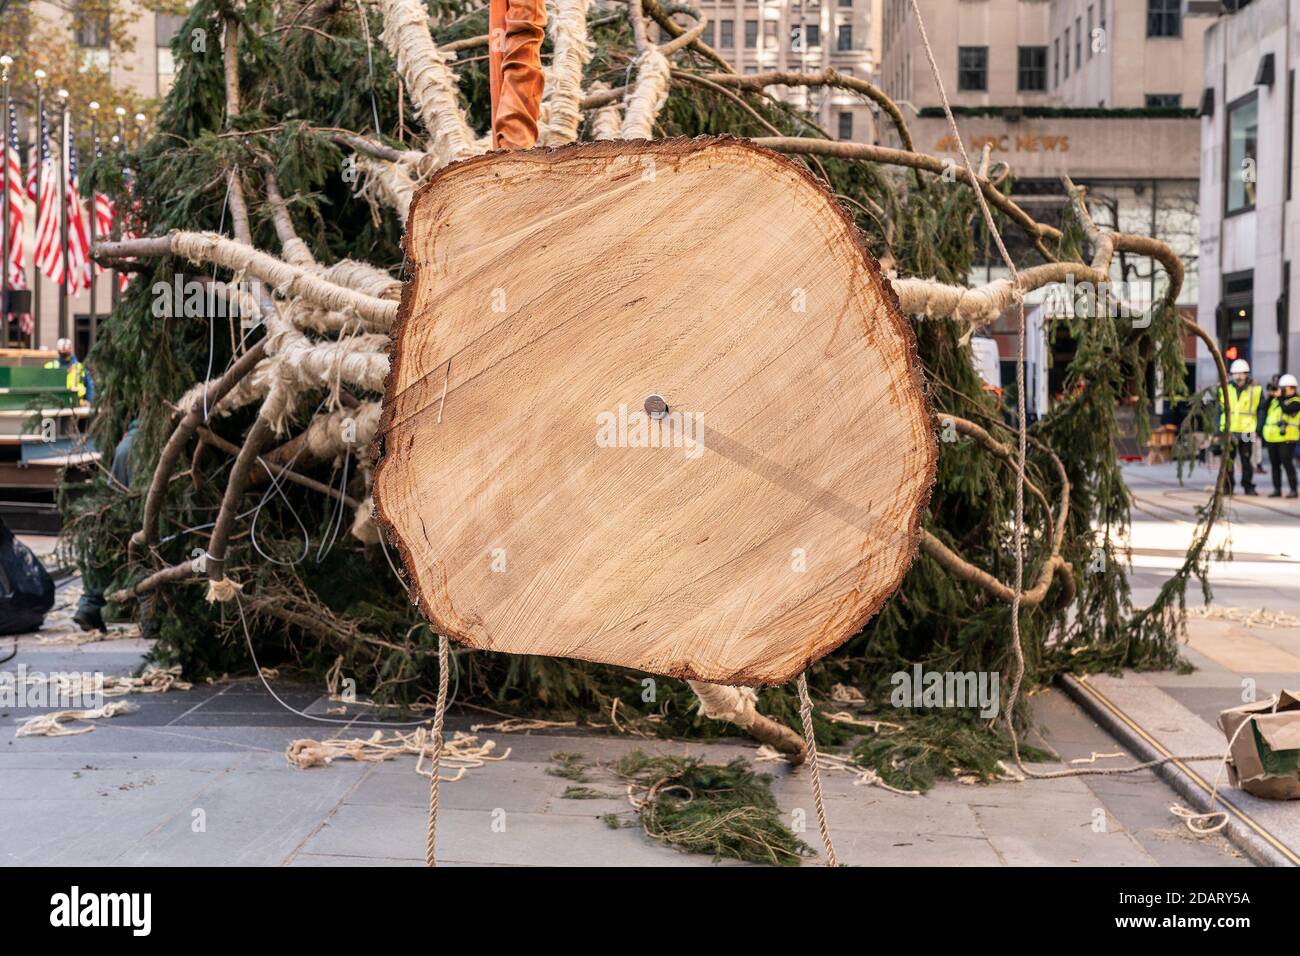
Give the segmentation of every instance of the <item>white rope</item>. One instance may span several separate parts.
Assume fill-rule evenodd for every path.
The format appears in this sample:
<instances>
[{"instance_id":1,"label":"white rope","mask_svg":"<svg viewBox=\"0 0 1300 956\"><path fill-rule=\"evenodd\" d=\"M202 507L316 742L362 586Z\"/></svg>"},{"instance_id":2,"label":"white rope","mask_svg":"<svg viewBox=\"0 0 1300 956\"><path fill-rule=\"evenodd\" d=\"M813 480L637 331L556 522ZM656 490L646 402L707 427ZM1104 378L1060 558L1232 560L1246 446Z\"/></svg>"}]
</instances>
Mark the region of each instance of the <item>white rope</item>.
<instances>
[{"instance_id":1,"label":"white rope","mask_svg":"<svg viewBox=\"0 0 1300 956\"><path fill-rule=\"evenodd\" d=\"M812 791L819 830L826 853L827 865L831 867L839 866L828 825L822 789L819 762L814 729L812 705L807 685L806 672L799 675L796 682L800 701L800 711L805 735L807 750L806 761L810 770Z\"/></svg>"},{"instance_id":2,"label":"white rope","mask_svg":"<svg viewBox=\"0 0 1300 956\"><path fill-rule=\"evenodd\" d=\"M1238 727L1230 738L1226 749L1216 770L1207 807L1204 812L1198 813L1176 804L1170 807L1170 812L1184 821L1190 831L1198 835L1206 835L1217 832L1225 827L1229 821L1228 811L1214 811L1218 800L1219 783L1236 741L1238 737L1247 726L1254 725L1254 716L1248 716ZM1276 713L1281 700L1280 694L1271 696L1272 705L1270 713ZM1197 825L1203 821L1207 824L1216 817L1221 818L1217 823L1203 827Z\"/></svg>"},{"instance_id":3,"label":"white rope","mask_svg":"<svg viewBox=\"0 0 1300 956\"><path fill-rule=\"evenodd\" d=\"M445 635L439 633L439 667L437 699L432 733L430 797L426 839L426 862L429 867L436 867L435 839L439 798L440 768L441 753L443 744L443 727L448 694L448 677L449 661L448 640Z\"/></svg>"}]
</instances>

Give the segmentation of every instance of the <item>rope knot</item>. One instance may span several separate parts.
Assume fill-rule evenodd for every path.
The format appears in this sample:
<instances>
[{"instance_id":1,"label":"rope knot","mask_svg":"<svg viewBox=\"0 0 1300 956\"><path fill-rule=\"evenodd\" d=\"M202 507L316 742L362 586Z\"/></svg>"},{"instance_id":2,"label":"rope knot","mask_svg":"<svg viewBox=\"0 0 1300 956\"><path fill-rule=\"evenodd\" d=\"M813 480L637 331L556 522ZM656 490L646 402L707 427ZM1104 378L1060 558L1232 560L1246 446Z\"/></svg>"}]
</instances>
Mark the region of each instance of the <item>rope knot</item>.
<instances>
[{"instance_id":1,"label":"rope knot","mask_svg":"<svg viewBox=\"0 0 1300 956\"><path fill-rule=\"evenodd\" d=\"M242 589L241 584L224 576L218 580L210 580L205 598L208 603L227 602L234 599Z\"/></svg>"}]
</instances>

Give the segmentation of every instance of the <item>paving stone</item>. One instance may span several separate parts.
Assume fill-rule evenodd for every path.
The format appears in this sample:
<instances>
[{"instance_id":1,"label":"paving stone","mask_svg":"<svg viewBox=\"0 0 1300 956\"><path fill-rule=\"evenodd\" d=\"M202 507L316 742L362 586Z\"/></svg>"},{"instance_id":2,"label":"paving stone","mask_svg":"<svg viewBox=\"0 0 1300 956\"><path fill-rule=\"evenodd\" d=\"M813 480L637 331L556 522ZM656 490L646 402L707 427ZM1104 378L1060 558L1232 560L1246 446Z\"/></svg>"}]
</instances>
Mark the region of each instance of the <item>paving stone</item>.
<instances>
[{"instance_id":1,"label":"paving stone","mask_svg":"<svg viewBox=\"0 0 1300 956\"><path fill-rule=\"evenodd\" d=\"M1004 864L1015 866L1055 866L1075 864L1093 866L1153 866L1157 863L1127 832L1110 827L1104 832L1094 832L1092 811L1105 808L1094 798L1090 805L1046 809L1018 807L976 806L974 811L991 844Z\"/></svg>"},{"instance_id":2,"label":"paving stone","mask_svg":"<svg viewBox=\"0 0 1300 956\"><path fill-rule=\"evenodd\" d=\"M924 835L895 833L887 830L841 829L837 827L831 834L840 864L852 866L998 866L1002 861L986 839L937 834ZM810 836L804 835L807 842L821 853L820 842L815 827Z\"/></svg>"},{"instance_id":3,"label":"paving stone","mask_svg":"<svg viewBox=\"0 0 1300 956\"><path fill-rule=\"evenodd\" d=\"M1151 783L1128 785L1128 792L1123 792L1118 785L1109 782L1120 778L1096 778L1109 783L1090 785L1107 791L1099 795L1109 814L1162 866L1249 866L1254 865L1220 834L1199 837L1191 833L1182 821L1148 799Z\"/></svg>"},{"instance_id":4,"label":"paving stone","mask_svg":"<svg viewBox=\"0 0 1300 956\"><path fill-rule=\"evenodd\" d=\"M928 833L979 839L983 836L976 818L968 804L951 802L927 794L919 797L900 796L876 788L858 787L856 791L841 797L827 795L825 801L828 820L834 832L845 830L886 830L903 834ZM791 812L802 810L805 820L815 822L815 807L811 793L805 786L795 790L783 789L775 792L789 825Z\"/></svg>"},{"instance_id":5,"label":"paving stone","mask_svg":"<svg viewBox=\"0 0 1300 956\"><path fill-rule=\"evenodd\" d=\"M147 727L113 727L114 719L97 721L94 732L73 737L29 737L4 740L5 735L0 732L0 761L8 752L46 752L92 754L103 753L126 753L173 752L180 748L195 752L240 752L252 750L268 750L282 754L293 737L303 736L298 728L258 728L236 727L218 729L200 728L175 729Z\"/></svg>"},{"instance_id":6,"label":"paving stone","mask_svg":"<svg viewBox=\"0 0 1300 956\"><path fill-rule=\"evenodd\" d=\"M443 860L493 864L548 866L670 866L699 865L708 860L678 852L648 840L638 828L611 829L598 820L548 814L452 810L438 813L438 859ZM303 847L305 853L424 860L426 814L417 808L344 805Z\"/></svg>"},{"instance_id":7,"label":"paving stone","mask_svg":"<svg viewBox=\"0 0 1300 956\"><path fill-rule=\"evenodd\" d=\"M190 797L223 771L198 769L165 769L134 766L126 767L83 769L7 769L0 791L0 812L14 800L40 802L53 796L61 800L83 800L124 804L167 802Z\"/></svg>"},{"instance_id":8,"label":"paving stone","mask_svg":"<svg viewBox=\"0 0 1300 956\"><path fill-rule=\"evenodd\" d=\"M0 825L0 860L11 866L109 866L126 845L142 837L157 825L158 817L154 807L144 802L133 802L129 812L123 812L123 805L81 800L64 800L48 796L40 801L9 801L0 806L4 812Z\"/></svg>"},{"instance_id":9,"label":"paving stone","mask_svg":"<svg viewBox=\"0 0 1300 956\"><path fill-rule=\"evenodd\" d=\"M203 753L181 752L152 752L148 753L110 752L91 754L60 750L32 751L25 748L19 752L3 751L0 755L4 784L8 783L11 775L27 770L61 770L70 772L80 770L149 769L193 769L205 771L218 771L232 768L246 760L248 755L243 752L214 755ZM0 784L0 800L6 796L7 786Z\"/></svg>"},{"instance_id":10,"label":"paving stone","mask_svg":"<svg viewBox=\"0 0 1300 956\"><path fill-rule=\"evenodd\" d=\"M334 867L347 866L370 867L418 867L426 865L423 860L407 859L396 859L377 857L333 855L298 853L286 865L290 867ZM441 867L447 866L468 865L439 859L438 864Z\"/></svg>"},{"instance_id":11,"label":"paving stone","mask_svg":"<svg viewBox=\"0 0 1300 956\"><path fill-rule=\"evenodd\" d=\"M546 765L509 761L468 770L462 779L440 784L440 807L453 809L486 810L501 808L507 811L542 812L551 798L558 795L570 783L545 774ZM405 767L406 773L371 773L347 797L347 804L366 804L382 806L426 807L429 799L429 779L414 772L414 757L390 762Z\"/></svg>"},{"instance_id":12,"label":"paving stone","mask_svg":"<svg viewBox=\"0 0 1300 956\"><path fill-rule=\"evenodd\" d=\"M366 772L366 768L356 764L331 767L329 774L265 771L220 775L186 801L176 805L174 814L122 853L116 862L121 865L231 865L256 866L280 864L312 834ZM195 810L202 810L205 830L194 832Z\"/></svg>"}]
</instances>

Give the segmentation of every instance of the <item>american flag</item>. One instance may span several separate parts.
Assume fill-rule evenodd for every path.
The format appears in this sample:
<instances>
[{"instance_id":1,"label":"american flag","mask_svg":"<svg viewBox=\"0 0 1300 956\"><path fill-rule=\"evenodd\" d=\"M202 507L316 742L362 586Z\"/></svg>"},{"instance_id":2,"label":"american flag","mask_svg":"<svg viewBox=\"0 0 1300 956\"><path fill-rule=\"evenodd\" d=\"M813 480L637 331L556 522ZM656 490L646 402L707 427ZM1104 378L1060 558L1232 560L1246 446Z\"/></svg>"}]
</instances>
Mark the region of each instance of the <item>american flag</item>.
<instances>
[{"instance_id":1,"label":"american flag","mask_svg":"<svg viewBox=\"0 0 1300 956\"><path fill-rule=\"evenodd\" d=\"M99 239L111 238L115 219L114 205L107 195L97 191L94 194L94 218L95 236Z\"/></svg>"},{"instance_id":2,"label":"american flag","mask_svg":"<svg viewBox=\"0 0 1300 956\"><path fill-rule=\"evenodd\" d=\"M33 169L33 178L29 176L29 194L37 204L35 263L42 273L57 284L62 284L64 276L63 250L60 243L59 176L50 148L48 123L42 110L38 140L39 158L38 167Z\"/></svg>"},{"instance_id":3,"label":"american flag","mask_svg":"<svg viewBox=\"0 0 1300 956\"><path fill-rule=\"evenodd\" d=\"M80 199L76 148L69 131L70 122L65 122L65 130L67 169L67 186L66 197L68 224L67 251L69 278L69 294L75 294L83 289L89 289L91 280L91 269L88 222Z\"/></svg>"},{"instance_id":4,"label":"american flag","mask_svg":"<svg viewBox=\"0 0 1300 956\"><path fill-rule=\"evenodd\" d=\"M25 221L25 207L27 199L22 174L15 110L11 101L7 110L7 128L5 136L4 186L9 198L9 215L8 226L9 248L5 251L4 260L8 266L9 288L21 290L28 288L24 267L26 226ZM30 335L34 326L30 312L18 316L19 325L23 332Z\"/></svg>"}]
</instances>

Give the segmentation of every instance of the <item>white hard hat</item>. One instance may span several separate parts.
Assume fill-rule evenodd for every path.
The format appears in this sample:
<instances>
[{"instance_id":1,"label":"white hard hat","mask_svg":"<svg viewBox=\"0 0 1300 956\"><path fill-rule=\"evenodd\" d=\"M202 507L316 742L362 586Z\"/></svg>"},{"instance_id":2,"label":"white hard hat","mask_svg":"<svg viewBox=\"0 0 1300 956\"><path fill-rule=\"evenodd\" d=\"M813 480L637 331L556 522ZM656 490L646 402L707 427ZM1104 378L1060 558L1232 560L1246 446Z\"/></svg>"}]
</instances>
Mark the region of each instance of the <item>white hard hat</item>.
<instances>
[{"instance_id":1,"label":"white hard hat","mask_svg":"<svg viewBox=\"0 0 1300 956\"><path fill-rule=\"evenodd\" d=\"M1230 371L1231 374L1246 373L1250 373L1250 365L1245 359L1237 359L1231 364Z\"/></svg>"},{"instance_id":2,"label":"white hard hat","mask_svg":"<svg viewBox=\"0 0 1300 956\"><path fill-rule=\"evenodd\" d=\"M56 350L59 352L72 352L74 347L71 339L67 338L59 338L56 343Z\"/></svg>"},{"instance_id":3,"label":"white hard hat","mask_svg":"<svg viewBox=\"0 0 1300 956\"><path fill-rule=\"evenodd\" d=\"M1279 387L1291 387L1295 388L1299 387L1296 376L1288 373L1281 376L1278 380Z\"/></svg>"}]
</instances>

